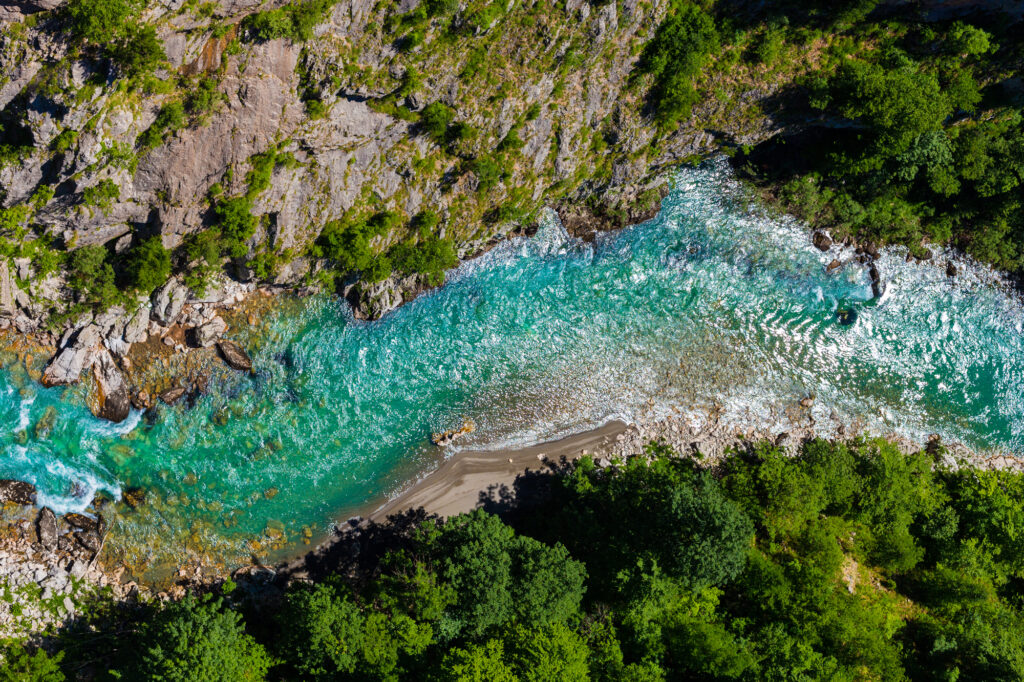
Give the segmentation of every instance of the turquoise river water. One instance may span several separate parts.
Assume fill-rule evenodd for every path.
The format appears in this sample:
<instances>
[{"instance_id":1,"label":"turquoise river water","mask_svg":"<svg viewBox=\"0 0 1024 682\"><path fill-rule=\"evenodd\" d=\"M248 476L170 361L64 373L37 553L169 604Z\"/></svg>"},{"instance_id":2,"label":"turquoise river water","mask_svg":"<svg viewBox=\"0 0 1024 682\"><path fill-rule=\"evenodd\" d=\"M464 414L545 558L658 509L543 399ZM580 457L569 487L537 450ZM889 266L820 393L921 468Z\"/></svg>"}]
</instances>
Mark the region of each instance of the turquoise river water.
<instances>
[{"instance_id":1,"label":"turquoise river water","mask_svg":"<svg viewBox=\"0 0 1024 682\"><path fill-rule=\"evenodd\" d=\"M562 436L618 418L627 421L677 407L699 411L717 400L731 420L767 423L786 405L812 392L822 420L832 413L861 420L870 429L918 438L933 431L977 448L1024 449L1024 310L989 271L963 262L954 282L936 265L905 262L901 250L886 251L879 265L888 286L882 299L872 301L867 273L857 264L828 275L823 267L833 258L812 247L802 226L751 207L721 160L675 174L673 189L657 218L587 244L574 243L551 217L535 237L512 240L451 273L446 285L374 323L355 321L343 301L319 296L280 309L261 347L251 348L256 372L218 385L191 409L162 407L152 419L137 413L117 426L92 418L76 389L44 389L7 370L0 372L0 477L28 480L38 485L40 502L60 511L84 509L98 490L115 497L131 485L150 491L143 511L121 513L115 521L135 539L137 562L159 552L216 553L230 563L245 539L261 536L265 546L289 544L382 500L435 465L443 455L428 442L430 433L473 419L478 429L460 448L495 448ZM835 314L840 305L857 311L853 325L840 325ZM51 405L58 413L52 430L34 428Z\"/></svg>"}]
</instances>

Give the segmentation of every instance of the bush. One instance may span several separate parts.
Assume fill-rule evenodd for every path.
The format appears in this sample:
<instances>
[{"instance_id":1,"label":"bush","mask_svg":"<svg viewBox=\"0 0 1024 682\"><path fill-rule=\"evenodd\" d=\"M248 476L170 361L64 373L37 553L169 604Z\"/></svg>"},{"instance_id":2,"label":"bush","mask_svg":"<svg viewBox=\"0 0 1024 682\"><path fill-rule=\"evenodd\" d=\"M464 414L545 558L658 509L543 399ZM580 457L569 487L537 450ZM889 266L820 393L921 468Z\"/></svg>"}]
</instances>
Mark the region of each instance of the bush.
<instances>
[{"instance_id":1,"label":"bush","mask_svg":"<svg viewBox=\"0 0 1024 682\"><path fill-rule=\"evenodd\" d=\"M120 199L120 188L113 180L106 178L91 186L84 189L82 200L84 205L98 208L102 211L107 213L114 203Z\"/></svg>"},{"instance_id":2,"label":"bush","mask_svg":"<svg viewBox=\"0 0 1024 682\"><path fill-rule=\"evenodd\" d=\"M69 0L64 9L68 16L72 35L83 42L95 45L109 45L125 37L128 31L129 21L141 11L143 4L140 0Z\"/></svg>"},{"instance_id":3,"label":"bush","mask_svg":"<svg viewBox=\"0 0 1024 682\"><path fill-rule=\"evenodd\" d=\"M121 292L117 286L113 266L109 261L107 249L100 245L88 245L80 248L72 252L69 259L69 284L73 290L77 292L85 303L99 310L108 308L120 298Z\"/></svg>"},{"instance_id":4,"label":"bush","mask_svg":"<svg viewBox=\"0 0 1024 682\"><path fill-rule=\"evenodd\" d=\"M181 101L175 100L166 104L162 107L153 123L137 139L136 144L142 153L160 146L166 140L167 136L184 127L185 123L185 107Z\"/></svg>"},{"instance_id":5,"label":"bush","mask_svg":"<svg viewBox=\"0 0 1024 682\"><path fill-rule=\"evenodd\" d=\"M335 0L308 0L288 5L282 8L261 12L251 15L245 19L243 25L255 40L262 41L284 38L297 42L304 42L311 39L316 25L326 20L326 13L335 5Z\"/></svg>"},{"instance_id":6,"label":"bush","mask_svg":"<svg viewBox=\"0 0 1024 682\"><path fill-rule=\"evenodd\" d=\"M128 76L139 76L153 71L161 62L166 60L166 55L161 42L157 37L155 29L148 25L144 25L130 30L125 38L114 43L107 50L110 57L117 62Z\"/></svg>"},{"instance_id":7,"label":"bush","mask_svg":"<svg viewBox=\"0 0 1024 682\"><path fill-rule=\"evenodd\" d=\"M689 117L692 105L697 102L698 96L692 81L707 62L711 53L718 49L718 35L712 19L698 6L675 0L668 14L658 28L654 38L645 47L639 67L641 73L651 74L655 81L650 94L651 101L660 123L667 126Z\"/></svg>"},{"instance_id":8,"label":"bush","mask_svg":"<svg viewBox=\"0 0 1024 682\"><path fill-rule=\"evenodd\" d=\"M247 241L255 234L257 223L257 218L251 214L252 202L247 196L226 199L217 205L214 212L221 238L221 242L224 248L229 255L236 258L245 256L248 251Z\"/></svg>"},{"instance_id":9,"label":"bush","mask_svg":"<svg viewBox=\"0 0 1024 682\"><path fill-rule=\"evenodd\" d=\"M435 102L426 106L421 113L421 124L425 132L436 142L440 144L445 141L449 125L452 123L455 113L453 109L440 102Z\"/></svg>"},{"instance_id":10,"label":"bush","mask_svg":"<svg viewBox=\"0 0 1024 682\"><path fill-rule=\"evenodd\" d=\"M495 187L502 179L504 174L502 169L495 160L489 157L479 157L471 162L468 169L477 177L478 183L477 191L486 191Z\"/></svg>"},{"instance_id":11,"label":"bush","mask_svg":"<svg viewBox=\"0 0 1024 682\"><path fill-rule=\"evenodd\" d=\"M166 282L171 273L171 259L170 252L164 248L160 236L154 236L142 241L132 249L127 258L126 273L129 281L133 287L146 293L151 292Z\"/></svg>"},{"instance_id":12,"label":"bush","mask_svg":"<svg viewBox=\"0 0 1024 682\"><path fill-rule=\"evenodd\" d=\"M44 649L38 649L30 655L26 648L16 642L0 650L3 664L0 668L0 682L62 682L66 679L59 666L63 656L63 652L59 652L51 658Z\"/></svg>"}]
</instances>

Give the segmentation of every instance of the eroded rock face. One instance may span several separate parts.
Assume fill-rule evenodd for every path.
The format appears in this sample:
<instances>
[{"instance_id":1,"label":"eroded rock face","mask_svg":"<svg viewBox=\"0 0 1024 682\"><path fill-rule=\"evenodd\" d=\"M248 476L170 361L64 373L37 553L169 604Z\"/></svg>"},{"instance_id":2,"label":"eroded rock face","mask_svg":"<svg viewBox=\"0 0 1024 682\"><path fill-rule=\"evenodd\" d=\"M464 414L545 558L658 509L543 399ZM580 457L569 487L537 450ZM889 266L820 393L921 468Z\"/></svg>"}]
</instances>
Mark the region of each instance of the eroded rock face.
<instances>
[{"instance_id":1,"label":"eroded rock face","mask_svg":"<svg viewBox=\"0 0 1024 682\"><path fill-rule=\"evenodd\" d=\"M30 505L35 503L36 495L36 488L31 484L23 481L13 480L0 480L0 504L8 502L24 505Z\"/></svg>"},{"instance_id":2,"label":"eroded rock face","mask_svg":"<svg viewBox=\"0 0 1024 682\"><path fill-rule=\"evenodd\" d=\"M241 371L251 371L252 367L251 360L245 351L236 343L230 340L223 339L217 342L217 348L227 364L234 369Z\"/></svg>"},{"instance_id":3,"label":"eroded rock face","mask_svg":"<svg viewBox=\"0 0 1024 682\"><path fill-rule=\"evenodd\" d=\"M98 406L97 416L115 422L124 421L130 413L131 405L129 390L125 381L113 358L109 352L105 350L98 354L93 365L94 375L97 383L98 399Z\"/></svg>"}]
</instances>

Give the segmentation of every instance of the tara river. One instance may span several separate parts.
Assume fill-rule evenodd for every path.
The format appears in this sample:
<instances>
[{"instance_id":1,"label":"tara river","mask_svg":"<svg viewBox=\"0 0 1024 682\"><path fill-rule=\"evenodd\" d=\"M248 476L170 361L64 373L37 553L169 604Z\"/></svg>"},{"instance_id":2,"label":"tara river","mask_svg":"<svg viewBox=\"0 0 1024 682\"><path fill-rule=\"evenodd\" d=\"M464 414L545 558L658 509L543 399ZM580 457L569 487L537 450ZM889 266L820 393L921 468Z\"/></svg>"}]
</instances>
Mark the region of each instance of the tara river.
<instances>
[{"instance_id":1,"label":"tara river","mask_svg":"<svg viewBox=\"0 0 1024 682\"><path fill-rule=\"evenodd\" d=\"M375 322L356 321L344 301L323 295L277 305L257 343L247 342L255 372L218 381L190 407L164 405L116 425L92 417L77 387L43 389L12 362L0 373L0 476L35 483L40 503L60 512L85 509L98 492L116 500L128 488L145 488L148 500L137 510L122 509L111 521L126 557L141 565L169 556L210 555L235 565L322 535L332 523L368 510L431 469L446 455L428 441L431 433L473 421L477 427L460 448L495 449L560 437L618 419L628 422L669 409L700 410L717 403L729 419L767 423L781 407L811 393L821 418L857 419L872 431L920 439L932 432L974 448L1024 452L1024 308L992 272L959 260L956 278L934 264L907 262L901 249L884 251L878 263L886 285L884 295L873 300L867 270L855 262L828 274L825 267L835 256L814 249L804 226L751 205L723 160L677 171L658 217L584 245L569 238L553 216L546 217L535 237L512 239L449 273L445 285Z\"/></svg>"}]
</instances>

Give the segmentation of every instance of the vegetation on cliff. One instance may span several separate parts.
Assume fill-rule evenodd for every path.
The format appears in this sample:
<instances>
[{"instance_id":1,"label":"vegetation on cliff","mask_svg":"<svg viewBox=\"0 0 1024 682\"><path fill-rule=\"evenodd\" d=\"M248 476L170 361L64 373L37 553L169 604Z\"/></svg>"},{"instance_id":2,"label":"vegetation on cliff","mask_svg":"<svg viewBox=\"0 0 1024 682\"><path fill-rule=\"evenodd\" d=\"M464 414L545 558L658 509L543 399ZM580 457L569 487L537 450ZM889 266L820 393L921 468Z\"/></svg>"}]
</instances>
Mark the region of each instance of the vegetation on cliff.
<instances>
[{"instance_id":1,"label":"vegetation on cliff","mask_svg":"<svg viewBox=\"0 0 1024 682\"><path fill-rule=\"evenodd\" d=\"M1006 270L1019 271L1024 265L1024 103L1017 74L1024 59L1024 42L1014 20L978 6L972 14L932 21L909 5L899 9L874 2L857 2L855 13L827 13L815 3L776 3L759 15L745 18L770 27L761 34L779 42L768 67L776 68L787 59L805 59L804 51L821 55L815 67L793 81L785 96L791 117L801 123L797 130L740 155L736 161L770 186L788 208L817 225L830 227L838 237L852 236L860 241L906 243L913 255L924 256L923 242L954 243L979 259Z\"/></svg>"},{"instance_id":2,"label":"vegetation on cliff","mask_svg":"<svg viewBox=\"0 0 1024 682\"><path fill-rule=\"evenodd\" d=\"M547 501L505 511L500 518L481 510L442 521L412 514L369 529L357 556L314 581L292 585L281 602L250 598L229 581L215 595L127 610L102 604L52 642L53 658L9 645L7 664L31 679L59 680L90 672L115 679L203 680L276 679L341 680L458 680L875 679L1019 679L1024 673L1020 584L1024 565L1018 534L1024 512L1024 475L946 467L940 451L904 454L886 440L833 443L818 440L805 443L795 458L764 442L708 468L660 447L603 469L587 458L550 480Z\"/></svg>"}]
</instances>

